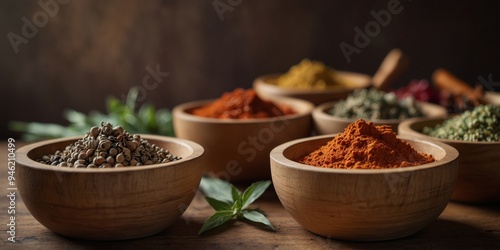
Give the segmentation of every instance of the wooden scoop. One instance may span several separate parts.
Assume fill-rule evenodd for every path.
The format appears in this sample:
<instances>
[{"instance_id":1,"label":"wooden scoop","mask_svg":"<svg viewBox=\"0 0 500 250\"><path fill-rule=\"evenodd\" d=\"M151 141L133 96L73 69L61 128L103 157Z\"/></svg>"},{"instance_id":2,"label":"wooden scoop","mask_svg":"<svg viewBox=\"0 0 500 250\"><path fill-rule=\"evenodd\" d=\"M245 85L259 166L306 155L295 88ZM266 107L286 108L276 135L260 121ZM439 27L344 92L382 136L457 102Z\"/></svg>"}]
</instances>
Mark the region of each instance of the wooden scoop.
<instances>
[{"instance_id":1,"label":"wooden scoop","mask_svg":"<svg viewBox=\"0 0 500 250\"><path fill-rule=\"evenodd\" d=\"M484 94L481 87L472 88L471 86L454 75L446 69L438 68L433 72L432 79L438 88L448 91L454 96L459 97L464 96L475 105L484 104L487 102L484 99Z\"/></svg>"},{"instance_id":2,"label":"wooden scoop","mask_svg":"<svg viewBox=\"0 0 500 250\"><path fill-rule=\"evenodd\" d=\"M396 48L391 50L386 56L372 78L372 86L379 90L386 90L389 86L393 84L396 79L404 72L409 64L409 60L407 58L402 52L401 50Z\"/></svg>"}]
</instances>

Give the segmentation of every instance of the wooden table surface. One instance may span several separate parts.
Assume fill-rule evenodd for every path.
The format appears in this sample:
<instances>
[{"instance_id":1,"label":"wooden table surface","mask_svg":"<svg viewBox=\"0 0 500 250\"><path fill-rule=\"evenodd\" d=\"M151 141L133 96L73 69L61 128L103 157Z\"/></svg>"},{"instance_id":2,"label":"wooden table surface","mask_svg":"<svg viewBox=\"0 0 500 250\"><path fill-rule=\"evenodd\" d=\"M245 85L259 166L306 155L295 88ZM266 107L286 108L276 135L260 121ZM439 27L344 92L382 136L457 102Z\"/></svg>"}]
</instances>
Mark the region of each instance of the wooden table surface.
<instances>
[{"instance_id":1,"label":"wooden table surface","mask_svg":"<svg viewBox=\"0 0 500 250\"><path fill-rule=\"evenodd\" d=\"M500 249L500 204L474 205L450 202L438 219L426 228L411 236L401 239L378 242L356 242L336 240L315 235L302 228L284 209L280 203L274 191L270 189L258 200L254 204L266 213L268 218L278 231L274 232L255 227L240 221L236 221L222 228L207 232L201 236L196 235L204 221L214 212L204 199L202 195L198 193L188 209L178 221L165 231L153 236L134 240L97 242L73 239L55 234L37 222L31 215L15 190L17 197L15 206L16 226L16 243L8 242L7 226L9 222L8 211L9 201L7 195L12 190L8 190L7 173L7 151L6 142L1 142L0 147L0 160L1 164L0 175L1 205L0 209L3 239L0 244L0 249L29 249L33 248L52 249L77 249L101 247L108 248L131 248L136 249L142 247L151 248L186 249L338 249L489 249ZM16 142L18 149L24 143Z\"/></svg>"}]
</instances>

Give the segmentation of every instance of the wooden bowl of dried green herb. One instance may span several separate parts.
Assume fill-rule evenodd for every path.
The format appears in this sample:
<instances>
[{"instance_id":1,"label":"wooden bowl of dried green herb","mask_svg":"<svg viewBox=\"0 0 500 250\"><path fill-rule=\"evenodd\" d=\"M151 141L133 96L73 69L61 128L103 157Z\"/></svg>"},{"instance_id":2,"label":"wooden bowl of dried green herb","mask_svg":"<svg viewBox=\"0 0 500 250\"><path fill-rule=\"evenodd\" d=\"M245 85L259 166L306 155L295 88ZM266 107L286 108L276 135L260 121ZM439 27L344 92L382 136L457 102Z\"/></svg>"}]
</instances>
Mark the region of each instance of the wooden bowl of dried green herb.
<instances>
[{"instance_id":1,"label":"wooden bowl of dried green herb","mask_svg":"<svg viewBox=\"0 0 500 250\"><path fill-rule=\"evenodd\" d=\"M402 135L445 143L457 149L460 153L459 168L457 183L452 196L452 200L473 203L479 203L496 202L500 201L500 107L491 105L489 106L480 106L473 110L452 117L444 118L418 118L412 119L402 122L399 126L399 133Z\"/></svg>"},{"instance_id":2,"label":"wooden bowl of dried green herb","mask_svg":"<svg viewBox=\"0 0 500 250\"><path fill-rule=\"evenodd\" d=\"M442 212L447 205L455 184L458 167L458 152L450 146L443 143L413 139L406 137L397 137L383 132L384 136L347 135L343 134L317 136L290 141L275 148L270 154L273 185L282 204L295 220L309 231L329 238L360 241L375 241L401 238L416 233L431 224ZM422 164L418 162L408 165L405 159L413 157L414 152L401 159L402 155L397 152L406 152L411 147L419 154L426 154L427 163L429 154L434 158L434 162ZM384 140L390 142L385 146L381 146ZM358 131L372 131L368 128ZM317 163L309 163L311 159ZM385 126L386 131L391 127Z\"/></svg>"},{"instance_id":3,"label":"wooden bowl of dried green herb","mask_svg":"<svg viewBox=\"0 0 500 250\"><path fill-rule=\"evenodd\" d=\"M398 100L395 94L372 89L359 89L350 94L346 99L324 103L318 106L313 110L312 114L315 132L319 135L334 134L343 132L346 127L360 118L371 121L376 125L388 125L392 126L393 130L397 131L399 123L405 119L413 117L445 117L447 113L446 109L439 105L426 102L415 101L413 98L409 98Z\"/></svg>"},{"instance_id":4,"label":"wooden bowl of dried green herb","mask_svg":"<svg viewBox=\"0 0 500 250\"><path fill-rule=\"evenodd\" d=\"M93 163L81 168L82 164L74 162L74 167L55 166L40 162L44 157L57 151L65 152L67 146L79 141L80 137L71 137L37 142L18 149L16 153L16 181L22 200L34 218L47 228L58 234L74 238L93 240L123 240L149 236L163 231L178 219L191 202L199 185L201 177L203 148L194 142L176 138L152 135L140 135L140 138L181 158L170 162L139 166L121 166L126 162L117 155L116 160L122 162L116 167L109 167L110 158L101 164L104 168L94 167ZM115 151L113 147L108 149L109 144L98 145L110 152ZM151 154L150 150L142 154ZM87 157L78 156L79 160ZM58 163L66 165L65 161Z\"/></svg>"}]
</instances>

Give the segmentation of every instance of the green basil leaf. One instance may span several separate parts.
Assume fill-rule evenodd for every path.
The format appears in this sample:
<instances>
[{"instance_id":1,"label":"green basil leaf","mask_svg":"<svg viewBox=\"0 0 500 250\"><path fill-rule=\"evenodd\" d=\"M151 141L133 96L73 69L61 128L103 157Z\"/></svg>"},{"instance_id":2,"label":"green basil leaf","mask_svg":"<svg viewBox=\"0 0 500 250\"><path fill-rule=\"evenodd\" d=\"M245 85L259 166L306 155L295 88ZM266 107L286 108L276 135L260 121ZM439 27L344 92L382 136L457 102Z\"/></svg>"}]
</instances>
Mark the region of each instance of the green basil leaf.
<instances>
[{"instance_id":1,"label":"green basil leaf","mask_svg":"<svg viewBox=\"0 0 500 250\"><path fill-rule=\"evenodd\" d=\"M125 107L117 98L113 97L109 97L106 101L106 108L108 113L114 113L120 116L122 116L124 112L125 108Z\"/></svg>"},{"instance_id":2,"label":"green basil leaf","mask_svg":"<svg viewBox=\"0 0 500 250\"><path fill-rule=\"evenodd\" d=\"M77 126L85 127L87 119L86 115L80 112L73 110L65 110L63 114L66 119L73 124Z\"/></svg>"},{"instance_id":3,"label":"green basil leaf","mask_svg":"<svg viewBox=\"0 0 500 250\"><path fill-rule=\"evenodd\" d=\"M232 197L231 188L231 184L220 179L203 176L200 183L200 186L199 186L201 190L205 195L206 196L210 197L215 198L218 200L227 202L232 204L234 201Z\"/></svg>"},{"instance_id":4,"label":"green basil leaf","mask_svg":"<svg viewBox=\"0 0 500 250\"><path fill-rule=\"evenodd\" d=\"M232 211L218 211L210 217L207 220L202 226L202 227L198 233L198 235L199 235L206 231L221 225L233 218L233 216L234 216Z\"/></svg>"},{"instance_id":5,"label":"green basil leaf","mask_svg":"<svg viewBox=\"0 0 500 250\"><path fill-rule=\"evenodd\" d=\"M150 103L145 103L147 104L142 105L138 112L137 116L139 117L142 123L145 130L150 133L155 133L158 129L157 123L155 115L155 110L154 105Z\"/></svg>"},{"instance_id":6,"label":"green basil leaf","mask_svg":"<svg viewBox=\"0 0 500 250\"><path fill-rule=\"evenodd\" d=\"M139 94L138 88L137 87L133 87L131 88L130 88L128 93L127 96L125 104L131 111L135 110L136 101Z\"/></svg>"},{"instance_id":7,"label":"green basil leaf","mask_svg":"<svg viewBox=\"0 0 500 250\"><path fill-rule=\"evenodd\" d=\"M252 185L245 190L242 196L242 209L244 209L247 207L262 195L265 191L270 185L272 181L266 180L268 181L261 181L253 183Z\"/></svg>"},{"instance_id":8,"label":"green basil leaf","mask_svg":"<svg viewBox=\"0 0 500 250\"><path fill-rule=\"evenodd\" d=\"M157 121L159 134L175 137L175 133L173 129L173 123L172 116L170 110L166 109L159 109L158 111L157 109L155 116Z\"/></svg>"},{"instance_id":9,"label":"green basil leaf","mask_svg":"<svg viewBox=\"0 0 500 250\"><path fill-rule=\"evenodd\" d=\"M226 210L231 210L231 208L232 204L228 203L229 202L219 200L211 197L206 196L205 198L207 201L215 210L220 211Z\"/></svg>"},{"instance_id":10,"label":"green basil leaf","mask_svg":"<svg viewBox=\"0 0 500 250\"><path fill-rule=\"evenodd\" d=\"M243 210L242 212L244 218L253 222L260 223L265 225L269 227L273 230L275 231L275 229L270 222L265 216L265 215L258 211L252 210Z\"/></svg>"},{"instance_id":11,"label":"green basil leaf","mask_svg":"<svg viewBox=\"0 0 500 250\"><path fill-rule=\"evenodd\" d=\"M233 185L231 185L231 192L232 198L235 204L237 203L241 204L241 191ZM241 205L238 206L241 207Z\"/></svg>"},{"instance_id":12,"label":"green basil leaf","mask_svg":"<svg viewBox=\"0 0 500 250\"><path fill-rule=\"evenodd\" d=\"M93 126L98 126L103 122L108 122L115 125L120 125L130 133L158 134L170 136L175 136L173 129L172 117L171 112L167 109L159 110L155 111L154 105L147 103L140 107L139 111L135 113L136 103L139 93L138 88L131 88L128 93L125 100L119 99L115 97L107 97L105 102L107 111L106 115L94 110L87 115L74 110L66 110L62 115L69 121L69 125L65 127L59 125L59 129L55 127L56 124L12 122L9 126L11 130L24 133L21 136L26 140L35 140L51 138L64 137L75 135L83 135L88 132L88 129Z\"/></svg>"}]
</instances>

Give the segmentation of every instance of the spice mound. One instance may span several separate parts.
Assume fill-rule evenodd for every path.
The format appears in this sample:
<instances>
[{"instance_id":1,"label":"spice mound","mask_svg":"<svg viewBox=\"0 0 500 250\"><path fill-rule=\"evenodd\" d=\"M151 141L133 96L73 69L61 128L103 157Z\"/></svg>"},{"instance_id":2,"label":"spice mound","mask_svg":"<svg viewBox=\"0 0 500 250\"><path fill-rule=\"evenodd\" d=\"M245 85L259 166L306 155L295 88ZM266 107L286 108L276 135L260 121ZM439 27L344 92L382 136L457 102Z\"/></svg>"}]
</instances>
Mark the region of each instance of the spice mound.
<instances>
[{"instance_id":1,"label":"spice mound","mask_svg":"<svg viewBox=\"0 0 500 250\"><path fill-rule=\"evenodd\" d=\"M288 72L275 79L270 81L272 83L282 87L291 88L308 89L313 88L317 89L334 88L345 88L350 86L345 80L340 78L334 70L326 66L322 63L318 61L312 61L304 58L300 63L291 67Z\"/></svg>"},{"instance_id":2,"label":"spice mound","mask_svg":"<svg viewBox=\"0 0 500 250\"><path fill-rule=\"evenodd\" d=\"M39 159L39 162L55 166L79 168L114 168L132 166L138 166L165 163L180 159L180 157L172 155L169 151L150 143L146 140L141 138L138 134L133 135L128 133L120 126L113 127L110 123L102 123L100 127L92 127L88 133L81 139L65 147L63 151L58 150L53 155L46 155Z\"/></svg>"},{"instance_id":3,"label":"spice mound","mask_svg":"<svg viewBox=\"0 0 500 250\"><path fill-rule=\"evenodd\" d=\"M259 118L266 118L294 114L295 112L291 107L285 106L279 106L269 101L262 100L253 89L244 90L244 89L239 88L231 92L224 93L220 98L209 104L191 111L193 115L212 118L238 119Z\"/></svg>"},{"instance_id":4,"label":"spice mound","mask_svg":"<svg viewBox=\"0 0 500 250\"><path fill-rule=\"evenodd\" d=\"M500 140L500 106L490 105L480 105L471 110L470 110L446 120L442 123L434 127L424 127L422 133L439 138L453 140L476 141L496 142Z\"/></svg>"},{"instance_id":5,"label":"spice mound","mask_svg":"<svg viewBox=\"0 0 500 250\"><path fill-rule=\"evenodd\" d=\"M430 155L418 152L407 142L397 138L391 127L387 125L378 126L374 126L372 122L367 122L360 118L358 121L349 125L343 133L339 134L325 145L298 160L299 163L325 168L348 169L374 169L397 168L420 165L428 163L435 162L434 158Z\"/></svg>"},{"instance_id":6,"label":"spice mound","mask_svg":"<svg viewBox=\"0 0 500 250\"><path fill-rule=\"evenodd\" d=\"M331 115L345 118L366 119L404 119L412 117L419 117L423 114L411 95L399 100L395 93L388 93L372 88L370 89L357 89L345 99L337 102L333 108L328 111Z\"/></svg>"}]
</instances>

